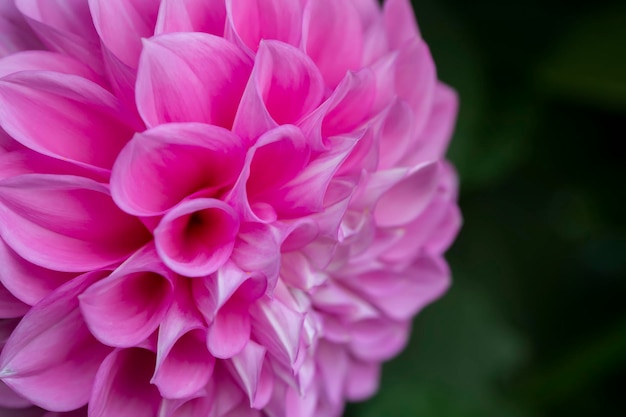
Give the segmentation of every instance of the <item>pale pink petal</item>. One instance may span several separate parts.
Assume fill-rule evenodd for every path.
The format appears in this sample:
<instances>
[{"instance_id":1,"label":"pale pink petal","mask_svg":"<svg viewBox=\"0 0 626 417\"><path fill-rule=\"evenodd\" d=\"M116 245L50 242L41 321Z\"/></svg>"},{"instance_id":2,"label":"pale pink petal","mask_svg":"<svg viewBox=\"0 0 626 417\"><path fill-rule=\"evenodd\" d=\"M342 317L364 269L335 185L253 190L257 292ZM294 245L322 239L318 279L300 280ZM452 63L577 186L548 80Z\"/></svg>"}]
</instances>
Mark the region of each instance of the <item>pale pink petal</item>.
<instances>
[{"instance_id":1,"label":"pale pink petal","mask_svg":"<svg viewBox=\"0 0 626 417\"><path fill-rule=\"evenodd\" d=\"M432 200L437 189L440 166L438 163L427 163L413 169L405 178L384 193L376 205L374 215L377 224L382 227L392 227L407 224L418 216L428 205Z\"/></svg>"},{"instance_id":2,"label":"pale pink petal","mask_svg":"<svg viewBox=\"0 0 626 417\"><path fill-rule=\"evenodd\" d=\"M136 135L120 154L113 169L111 180L112 196L120 208L129 213L142 216L162 214L185 198L200 191L207 196L218 196L234 184L243 166L245 154L245 149L242 142L237 136L226 130L215 126L190 123L163 125Z\"/></svg>"},{"instance_id":3,"label":"pale pink petal","mask_svg":"<svg viewBox=\"0 0 626 417\"><path fill-rule=\"evenodd\" d=\"M420 37L419 31L415 19L413 9L409 0L386 0L384 4L383 10L386 33L391 47L395 49L402 47L405 43Z\"/></svg>"},{"instance_id":4,"label":"pale pink petal","mask_svg":"<svg viewBox=\"0 0 626 417\"><path fill-rule=\"evenodd\" d=\"M98 343L89 332L83 320L79 309L77 296L96 280L102 277L103 273L96 272L83 275L61 287L30 310L12 334L0 355L0 376L5 383L18 393L35 404L51 411L70 411L86 404L89 398L98 366L111 349Z\"/></svg>"},{"instance_id":5,"label":"pale pink petal","mask_svg":"<svg viewBox=\"0 0 626 417\"><path fill-rule=\"evenodd\" d=\"M69 56L58 53L46 51L24 51L7 56L0 61L0 78L13 73L23 71L30 71L34 70L58 72L72 75L76 75L102 85L103 83L102 79L87 66L79 61Z\"/></svg>"},{"instance_id":6,"label":"pale pink petal","mask_svg":"<svg viewBox=\"0 0 626 417\"><path fill-rule=\"evenodd\" d=\"M305 52L313 59L322 74L327 85L332 88L336 87L349 70L356 70L360 66L363 48L363 29L361 19L354 6L348 1L322 0L309 0L304 12L303 23L303 44Z\"/></svg>"},{"instance_id":7,"label":"pale pink petal","mask_svg":"<svg viewBox=\"0 0 626 417\"><path fill-rule=\"evenodd\" d=\"M350 401L362 401L372 396L378 389L380 383L381 365L376 362L368 362L352 361L349 368L347 381L345 391L346 398Z\"/></svg>"},{"instance_id":8,"label":"pale pink petal","mask_svg":"<svg viewBox=\"0 0 626 417\"><path fill-rule=\"evenodd\" d=\"M16 297L25 303L30 305L34 305L64 283L75 277L75 274L55 271L39 267L25 260L8 247L4 241L0 238L0 265L2 265L2 269L0 269L0 282Z\"/></svg>"},{"instance_id":9,"label":"pale pink petal","mask_svg":"<svg viewBox=\"0 0 626 417\"><path fill-rule=\"evenodd\" d=\"M412 154L409 150L414 140L414 118L411 108L404 101L396 100L386 113L378 134L378 140L380 148L380 154L379 169L388 169L398 165L398 161L404 158L412 157Z\"/></svg>"},{"instance_id":10,"label":"pale pink petal","mask_svg":"<svg viewBox=\"0 0 626 417\"><path fill-rule=\"evenodd\" d=\"M205 332L200 330L192 330L178 339L158 366L151 382L158 387L161 394L164 398L187 398L195 394L207 384L212 375L215 359L207 350L205 340Z\"/></svg>"},{"instance_id":11,"label":"pale pink petal","mask_svg":"<svg viewBox=\"0 0 626 417\"><path fill-rule=\"evenodd\" d=\"M317 346L316 352L317 362L319 367L322 380L322 386L328 397L331 402L338 404L342 402L345 383L347 377L350 360L345 349L342 346L324 341Z\"/></svg>"},{"instance_id":12,"label":"pale pink petal","mask_svg":"<svg viewBox=\"0 0 626 417\"><path fill-rule=\"evenodd\" d=\"M156 417L161 400L158 388L150 383L155 364L155 355L149 351L138 348L115 350L104 360L97 374L89 404L89 417Z\"/></svg>"},{"instance_id":13,"label":"pale pink petal","mask_svg":"<svg viewBox=\"0 0 626 417\"><path fill-rule=\"evenodd\" d=\"M99 41L90 14L87 0L16 0L16 5L24 15L31 26L45 45L51 50L69 55L86 64L98 72L102 72L102 66Z\"/></svg>"},{"instance_id":14,"label":"pale pink petal","mask_svg":"<svg viewBox=\"0 0 626 417\"><path fill-rule=\"evenodd\" d=\"M226 5L229 24L226 36L246 47L252 52L256 52L262 40L278 40L295 46L299 44L301 36L302 18L302 6L299 1L289 0L226 0Z\"/></svg>"},{"instance_id":15,"label":"pale pink petal","mask_svg":"<svg viewBox=\"0 0 626 417\"><path fill-rule=\"evenodd\" d=\"M94 336L107 345L118 347L132 347L138 345L155 331L170 307L173 296L172 274L161 264L153 248L148 246L128 260L105 279L92 286L80 296L80 306L90 330Z\"/></svg>"},{"instance_id":16,"label":"pale pink petal","mask_svg":"<svg viewBox=\"0 0 626 417\"><path fill-rule=\"evenodd\" d=\"M266 360L266 349L262 346L252 341L250 341L242 351L237 355L231 358L228 363L230 371L247 395L250 403L250 408L261 409L266 406L270 399L272 393L273 383L273 375Z\"/></svg>"},{"instance_id":17,"label":"pale pink petal","mask_svg":"<svg viewBox=\"0 0 626 417\"><path fill-rule=\"evenodd\" d=\"M232 252L239 227L239 219L233 209L225 203L219 200L207 198L201 198L185 201L174 208L165 215L154 232L156 247L161 258L166 265L175 271L183 275L195 277L205 276L214 272L227 261Z\"/></svg>"},{"instance_id":18,"label":"pale pink petal","mask_svg":"<svg viewBox=\"0 0 626 417\"><path fill-rule=\"evenodd\" d=\"M226 19L226 10L224 0L162 0L156 25L155 34L175 32L202 32L220 36L224 34Z\"/></svg>"},{"instance_id":19,"label":"pale pink petal","mask_svg":"<svg viewBox=\"0 0 626 417\"><path fill-rule=\"evenodd\" d=\"M310 58L294 47L277 41L262 41L256 56L253 71L244 93L234 122L233 131L246 139L253 141L267 131L279 125L286 124L293 124L311 112L321 103L324 92L324 83L321 75Z\"/></svg>"},{"instance_id":20,"label":"pale pink petal","mask_svg":"<svg viewBox=\"0 0 626 417\"><path fill-rule=\"evenodd\" d=\"M351 354L362 360L368 361L379 362L389 360L400 352L407 345L410 329L410 322L396 322L381 318L361 321L350 325L351 340L349 345Z\"/></svg>"},{"instance_id":21,"label":"pale pink petal","mask_svg":"<svg viewBox=\"0 0 626 417\"><path fill-rule=\"evenodd\" d=\"M136 126L124 113L122 106L116 98L97 84L77 76L43 71L28 71L12 74L0 79L0 123L3 129L22 144L32 149L47 155L76 162L77 164L91 166L97 169L110 169L118 153L131 137Z\"/></svg>"},{"instance_id":22,"label":"pale pink petal","mask_svg":"<svg viewBox=\"0 0 626 417\"><path fill-rule=\"evenodd\" d=\"M67 272L79 272L104 267L124 259L135 250L143 245L148 237L147 231L138 220L123 213L114 205L105 186L84 178L65 176L29 174L0 181L0 216L3 220L0 227L0 233L5 242L16 252L25 259L42 267Z\"/></svg>"},{"instance_id":23,"label":"pale pink petal","mask_svg":"<svg viewBox=\"0 0 626 417\"><path fill-rule=\"evenodd\" d=\"M207 345L210 352L216 357L223 359L230 358L241 352L250 340L250 336L251 326L247 303L241 301L236 298L233 298L223 305L217 313L213 322L209 328L207 336Z\"/></svg>"},{"instance_id":24,"label":"pale pink petal","mask_svg":"<svg viewBox=\"0 0 626 417\"><path fill-rule=\"evenodd\" d=\"M137 84L137 104L141 115L148 126L171 122L202 122L230 128L239 104L239 100L248 81L252 65L251 60L235 46L222 38L202 33L176 33L158 36L144 42L144 48L139 65Z\"/></svg>"}]
</instances>

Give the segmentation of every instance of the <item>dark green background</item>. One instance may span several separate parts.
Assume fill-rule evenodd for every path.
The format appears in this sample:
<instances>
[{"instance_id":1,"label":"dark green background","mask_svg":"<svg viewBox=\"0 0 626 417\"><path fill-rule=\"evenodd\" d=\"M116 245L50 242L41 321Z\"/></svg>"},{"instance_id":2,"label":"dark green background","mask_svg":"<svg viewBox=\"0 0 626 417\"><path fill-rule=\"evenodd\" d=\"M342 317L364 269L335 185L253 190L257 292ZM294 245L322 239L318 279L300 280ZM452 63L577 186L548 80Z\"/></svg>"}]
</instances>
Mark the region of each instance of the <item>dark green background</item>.
<instances>
[{"instance_id":1,"label":"dark green background","mask_svg":"<svg viewBox=\"0 0 626 417\"><path fill-rule=\"evenodd\" d=\"M460 172L462 189L460 203L465 217L463 230L448 256L455 281L448 295L417 317L411 343L401 356L385 366L380 394L368 402L349 406L347 417L389 417L626 416L626 217L623 212L626 165L622 143L626 138L626 2L599 0L582 5L556 0L414 0L414 4L422 34L431 47L441 78L460 92L461 108L457 132L449 154Z\"/></svg>"}]
</instances>

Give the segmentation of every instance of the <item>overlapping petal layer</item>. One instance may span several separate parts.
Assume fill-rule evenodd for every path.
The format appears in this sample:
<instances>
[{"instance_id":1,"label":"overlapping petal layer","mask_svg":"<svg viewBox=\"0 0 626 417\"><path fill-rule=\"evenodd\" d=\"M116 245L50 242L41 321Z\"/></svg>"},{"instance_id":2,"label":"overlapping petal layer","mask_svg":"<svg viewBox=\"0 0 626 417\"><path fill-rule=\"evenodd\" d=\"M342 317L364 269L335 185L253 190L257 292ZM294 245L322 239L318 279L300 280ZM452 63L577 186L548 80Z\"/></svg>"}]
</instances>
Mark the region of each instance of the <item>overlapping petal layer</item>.
<instances>
[{"instance_id":1,"label":"overlapping petal layer","mask_svg":"<svg viewBox=\"0 0 626 417\"><path fill-rule=\"evenodd\" d=\"M443 255L460 228L456 175L444 156L456 119L457 98L453 90L438 81L434 62L412 16L409 0L387 0L381 8L376 0L6 0L0 6L0 414L30 417L339 417L346 401L360 401L376 392L382 362L396 355L407 342L412 317L447 290L451 276Z\"/></svg>"}]
</instances>

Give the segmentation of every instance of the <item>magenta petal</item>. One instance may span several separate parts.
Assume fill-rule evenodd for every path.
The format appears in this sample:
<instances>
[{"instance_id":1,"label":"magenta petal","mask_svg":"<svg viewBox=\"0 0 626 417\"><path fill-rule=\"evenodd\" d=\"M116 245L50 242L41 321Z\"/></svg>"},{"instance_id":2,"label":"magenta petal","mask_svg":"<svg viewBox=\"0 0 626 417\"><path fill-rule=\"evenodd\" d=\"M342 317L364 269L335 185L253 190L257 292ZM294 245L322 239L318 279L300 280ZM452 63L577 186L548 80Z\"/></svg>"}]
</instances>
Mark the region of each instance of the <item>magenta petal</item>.
<instances>
[{"instance_id":1,"label":"magenta petal","mask_svg":"<svg viewBox=\"0 0 626 417\"><path fill-rule=\"evenodd\" d=\"M97 374L89 404L89 417L155 417L161 401L161 397L157 388L149 382L154 371L155 363L155 356L152 352L142 349L134 348L114 351L105 359Z\"/></svg>"},{"instance_id":2,"label":"magenta petal","mask_svg":"<svg viewBox=\"0 0 626 417\"><path fill-rule=\"evenodd\" d=\"M110 169L118 153L133 134L133 128L118 100L110 93L95 83L77 76L43 71L29 71L10 75L0 79L0 123L6 132L27 147L47 155L102 169Z\"/></svg>"},{"instance_id":3,"label":"magenta petal","mask_svg":"<svg viewBox=\"0 0 626 417\"><path fill-rule=\"evenodd\" d=\"M440 168L439 163L427 163L413 169L409 175L384 193L376 205L374 212L374 216L377 224L381 227L390 227L403 225L408 223L417 217L428 205L432 200L435 194L438 183Z\"/></svg>"},{"instance_id":4,"label":"magenta petal","mask_svg":"<svg viewBox=\"0 0 626 417\"><path fill-rule=\"evenodd\" d=\"M250 331L251 327L249 315L246 305L238 300L233 299L221 307L209 329L207 336L207 345L210 352L216 357L223 359L229 358L239 353L246 345L250 339Z\"/></svg>"},{"instance_id":5,"label":"magenta petal","mask_svg":"<svg viewBox=\"0 0 626 417\"><path fill-rule=\"evenodd\" d=\"M41 42L29 26L15 5L14 1L4 1L0 3L0 58L20 51L38 49L43 49Z\"/></svg>"},{"instance_id":6,"label":"magenta petal","mask_svg":"<svg viewBox=\"0 0 626 417\"><path fill-rule=\"evenodd\" d=\"M224 34L226 19L226 10L224 0L162 0L156 25L155 34L169 33L174 32L202 32L220 36Z\"/></svg>"},{"instance_id":7,"label":"magenta petal","mask_svg":"<svg viewBox=\"0 0 626 417\"><path fill-rule=\"evenodd\" d=\"M0 407L4 407L12 409L23 409L32 406L31 402L25 399L16 393L2 381L0 381Z\"/></svg>"},{"instance_id":8,"label":"magenta petal","mask_svg":"<svg viewBox=\"0 0 626 417\"><path fill-rule=\"evenodd\" d=\"M346 398L351 401L362 401L372 396L378 389L380 383L381 365L376 362L368 362L352 361L349 368L345 391Z\"/></svg>"},{"instance_id":9,"label":"magenta petal","mask_svg":"<svg viewBox=\"0 0 626 417\"><path fill-rule=\"evenodd\" d=\"M225 203L215 199L202 198L184 201L166 214L154 232L157 250L161 258L166 265L180 274L192 277L205 276L214 272L227 261L232 252L239 227L239 219L233 209Z\"/></svg>"},{"instance_id":10,"label":"magenta petal","mask_svg":"<svg viewBox=\"0 0 626 417\"><path fill-rule=\"evenodd\" d=\"M278 40L295 46L299 44L301 36L302 6L300 1L288 0L226 0L226 6L228 15L229 25L226 35L255 53L261 40L266 39Z\"/></svg>"},{"instance_id":11,"label":"magenta petal","mask_svg":"<svg viewBox=\"0 0 626 417\"><path fill-rule=\"evenodd\" d=\"M317 346L316 355L320 369L320 375L323 381L323 387L331 402L339 405L343 399L343 393L349 365L349 358L346 351L342 346L324 341Z\"/></svg>"},{"instance_id":12,"label":"magenta petal","mask_svg":"<svg viewBox=\"0 0 626 417\"><path fill-rule=\"evenodd\" d=\"M171 274L160 262L153 248L149 246L136 254L116 270L107 278L93 285L80 296L80 306L86 321L93 335L107 345L118 347L130 347L138 345L155 331L170 307L173 295L173 287Z\"/></svg>"},{"instance_id":13,"label":"magenta petal","mask_svg":"<svg viewBox=\"0 0 626 417\"><path fill-rule=\"evenodd\" d=\"M18 393L40 407L54 411L67 411L75 409L87 403L98 367L110 349L98 343L91 335L80 314L77 296L96 280L102 277L103 273L97 272L83 275L61 287L30 310L12 334L0 356L0 376L5 383Z\"/></svg>"},{"instance_id":14,"label":"magenta petal","mask_svg":"<svg viewBox=\"0 0 626 417\"><path fill-rule=\"evenodd\" d=\"M243 96L234 122L233 131L246 139L254 140L270 129L282 124L294 124L315 109L321 102L324 92L324 83L321 75L309 57L294 47L277 41L263 41L256 56L253 72ZM283 65L287 61L291 65Z\"/></svg>"},{"instance_id":15,"label":"magenta petal","mask_svg":"<svg viewBox=\"0 0 626 417\"><path fill-rule=\"evenodd\" d=\"M400 48L405 43L420 36L416 21L414 15L412 7L409 0L386 0L384 6L384 20L386 32L388 39L389 45L394 49Z\"/></svg>"},{"instance_id":16,"label":"magenta petal","mask_svg":"<svg viewBox=\"0 0 626 417\"><path fill-rule=\"evenodd\" d=\"M159 389L164 398L187 398L195 394L207 384L212 375L215 359L207 350L205 340L204 331L194 330L185 334L177 340L163 360L158 366L152 381Z\"/></svg>"},{"instance_id":17,"label":"magenta petal","mask_svg":"<svg viewBox=\"0 0 626 417\"><path fill-rule=\"evenodd\" d=\"M229 368L231 373L242 387L248 396L250 403L250 407L257 409L263 409L269 402L273 386L273 376L266 362L266 349L262 346L252 341L250 341L242 351L231 359L229 363Z\"/></svg>"},{"instance_id":18,"label":"magenta petal","mask_svg":"<svg viewBox=\"0 0 626 417\"><path fill-rule=\"evenodd\" d=\"M407 344L410 328L410 322L397 322L384 319L375 319L354 323L350 326L351 340L349 345L352 355L362 360L377 362L389 360L400 352Z\"/></svg>"},{"instance_id":19,"label":"magenta petal","mask_svg":"<svg viewBox=\"0 0 626 417\"><path fill-rule=\"evenodd\" d=\"M176 33L158 36L144 42L144 47L139 66L137 81L137 103L139 111L147 125L151 127L164 123L175 122L201 122L231 128L240 99L249 77L252 66L251 60L235 46L222 38L202 33Z\"/></svg>"},{"instance_id":20,"label":"magenta petal","mask_svg":"<svg viewBox=\"0 0 626 417\"><path fill-rule=\"evenodd\" d=\"M348 70L357 70L361 63L363 48L363 29L361 19L354 6L348 1L324 0L309 0L305 9L303 21L303 43L306 53L313 59L323 76L328 86L332 88L336 87L346 74Z\"/></svg>"},{"instance_id":21,"label":"magenta petal","mask_svg":"<svg viewBox=\"0 0 626 417\"><path fill-rule=\"evenodd\" d=\"M379 169L388 169L397 165L398 161L409 156L413 156L409 151L415 136L414 131L415 126L413 113L409 105L402 101L397 100L387 111L379 133L380 158L379 165Z\"/></svg>"},{"instance_id":22,"label":"magenta petal","mask_svg":"<svg viewBox=\"0 0 626 417\"><path fill-rule=\"evenodd\" d=\"M138 219L129 216L119 210L112 201L105 186L88 179L79 177L38 174L28 174L0 180L0 233L5 243L26 260L45 268L68 272L79 272L102 268L124 259L147 241L149 235Z\"/></svg>"},{"instance_id":23,"label":"magenta petal","mask_svg":"<svg viewBox=\"0 0 626 417\"><path fill-rule=\"evenodd\" d=\"M2 265L2 269L0 269L0 282L13 294L22 301L30 305L35 305L42 299L66 282L73 278L75 274L60 272L39 267L25 260L8 247L4 241L0 237L0 265Z\"/></svg>"},{"instance_id":24,"label":"magenta petal","mask_svg":"<svg viewBox=\"0 0 626 417\"><path fill-rule=\"evenodd\" d=\"M58 53L46 51L26 51L13 54L2 59L0 67L0 78L13 73L23 71L33 71L33 70L58 72L72 75L76 75L97 83L102 83L101 78L92 71L89 67L77 60L69 56Z\"/></svg>"},{"instance_id":25,"label":"magenta petal","mask_svg":"<svg viewBox=\"0 0 626 417\"><path fill-rule=\"evenodd\" d=\"M162 125L135 136L120 154L112 172L111 181L112 195L118 206L128 213L145 216L162 214L185 198L201 190L210 196L217 195L234 184L243 166L246 151L240 138L225 129L215 126L192 123Z\"/></svg>"},{"instance_id":26,"label":"magenta petal","mask_svg":"<svg viewBox=\"0 0 626 417\"><path fill-rule=\"evenodd\" d=\"M69 55L86 64L98 72L102 71L99 40L91 19L88 2L84 0L16 0L16 4L38 36L49 49Z\"/></svg>"},{"instance_id":27,"label":"magenta petal","mask_svg":"<svg viewBox=\"0 0 626 417\"><path fill-rule=\"evenodd\" d=\"M18 299L12 294L2 285L0 285L0 319L16 318L21 317L29 311L30 307Z\"/></svg>"}]
</instances>

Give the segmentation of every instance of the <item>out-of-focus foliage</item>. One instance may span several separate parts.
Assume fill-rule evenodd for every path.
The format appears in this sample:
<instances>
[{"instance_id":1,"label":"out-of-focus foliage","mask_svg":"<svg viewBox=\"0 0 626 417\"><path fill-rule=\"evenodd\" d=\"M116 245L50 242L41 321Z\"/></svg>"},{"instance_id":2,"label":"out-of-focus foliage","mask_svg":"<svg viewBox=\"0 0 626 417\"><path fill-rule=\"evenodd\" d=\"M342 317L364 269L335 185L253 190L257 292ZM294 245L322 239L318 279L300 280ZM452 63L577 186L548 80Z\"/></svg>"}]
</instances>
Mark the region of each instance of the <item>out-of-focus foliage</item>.
<instances>
[{"instance_id":1,"label":"out-of-focus foliage","mask_svg":"<svg viewBox=\"0 0 626 417\"><path fill-rule=\"evenodd\" d=\"M465 219L464 228L449 256L454 276L454 286L445 298L427 309L416 319L413 337L405 353L385 366L380 393L368 402L349 406L347 417L533 417L624 416L623 391L626 385L626 220L624 215L626 159L622 144L626 139L626 8L617 0L601 0L579 4L554 0L495 1L421 0L414 2L423 35L431 47L441 78L460 92L461 102L458 129L449 154L461 176L461 205Z\"/></svg>"}]
</instances>

